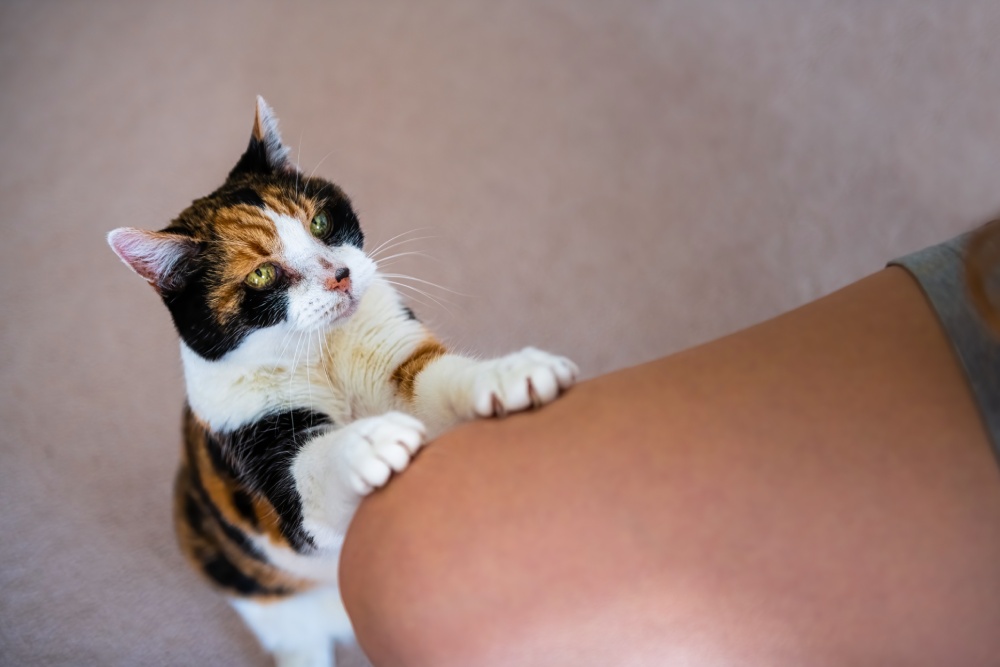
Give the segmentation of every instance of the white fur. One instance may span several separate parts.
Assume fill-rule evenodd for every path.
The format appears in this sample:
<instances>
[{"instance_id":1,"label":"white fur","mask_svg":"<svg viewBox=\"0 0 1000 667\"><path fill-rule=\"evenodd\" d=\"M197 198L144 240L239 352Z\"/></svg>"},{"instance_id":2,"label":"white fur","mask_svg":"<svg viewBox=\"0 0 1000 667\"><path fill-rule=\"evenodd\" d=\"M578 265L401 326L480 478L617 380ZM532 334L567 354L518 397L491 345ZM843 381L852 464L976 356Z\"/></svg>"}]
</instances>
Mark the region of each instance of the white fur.
<instances>
[{"instance_id":1,"label":"white fur","mask_svg":"<svg viewBox=\"0 0 1000 667\"><path fill-rule=\"evenodd\" d=\"M260 125L262 137L260 137L264 144L268 163L273 169L290 171L296 168L289 158L289 148L283 145L278 128L278 121L272 110L263 97L258 95L256 101L256 119Z\"/></svg>"},{"instance_id":2,"label":"white fur","mask_svg":"<svg viewBox=\"0 0 1000 667\"><path fill-rule=\"evenodd\" d=\"M353 637L350 622L345 611L337 587L322 587L285 600L270 602L261 602L245 599L234 599L230 602L246 623L254 632L265 649L273 654L279 667L331 667L334 662L334 641L351 641Z\"/></svg>"}]
</instances>

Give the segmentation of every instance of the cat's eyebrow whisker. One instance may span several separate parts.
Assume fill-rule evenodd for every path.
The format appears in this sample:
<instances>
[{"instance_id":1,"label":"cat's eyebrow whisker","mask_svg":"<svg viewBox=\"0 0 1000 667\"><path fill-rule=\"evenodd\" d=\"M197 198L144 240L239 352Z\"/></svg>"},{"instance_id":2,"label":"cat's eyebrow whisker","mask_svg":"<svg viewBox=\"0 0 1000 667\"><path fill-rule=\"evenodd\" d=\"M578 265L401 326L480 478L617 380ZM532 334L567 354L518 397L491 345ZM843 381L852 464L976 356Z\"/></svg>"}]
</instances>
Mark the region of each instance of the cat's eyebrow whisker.
<instances>
[{"instance_id":1,"label":"cat's eyebrow whisker","mask_svg":"<svg viewBox=\"0 0 1000 667\"><path fill-rule=\"evenodd\" d=\"M411 276L405 274L389 273L383 273L383 277L409 280L426 285L437 288L455 295L470 298L472 297L472 295L447 288L436 283Z\"/></svg>"},{"instance_id":2,"label":"cat's eyebrow whisker","mask_svg":"<svg viewBox=\"0 0 1000 667\"><path fill-rule=\"evenodd\" d=\"M325 155L323 157L316 165L309 174L308 178L311 179L315 173L322 164L335 150L331 150Z\"/></svg>"}]
</instances>

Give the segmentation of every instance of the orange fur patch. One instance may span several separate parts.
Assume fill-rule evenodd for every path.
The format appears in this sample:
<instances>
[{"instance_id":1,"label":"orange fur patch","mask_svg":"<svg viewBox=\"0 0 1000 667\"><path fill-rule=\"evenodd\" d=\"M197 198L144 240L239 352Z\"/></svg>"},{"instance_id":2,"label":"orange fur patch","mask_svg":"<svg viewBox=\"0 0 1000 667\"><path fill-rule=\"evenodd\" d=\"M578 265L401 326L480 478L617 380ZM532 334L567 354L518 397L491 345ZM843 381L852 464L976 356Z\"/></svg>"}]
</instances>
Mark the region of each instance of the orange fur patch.
<instances>
[{"instance_id":1,"label":"orange fur patch","mask_svg":"<svg viewBox=\"0 0 1000 667\"><path fill-rule=\"evenodd\" d=\"M206 576L206 566L222 559L240 573L257 584L262 592L254 595L255 599L279 598L309 589L315 583L294 577L247 552L247 547L233 540L232 531L245 535L266 534L274 543L288 545L281 532L277 513L267 500L252 493L214 465L207 450L207 430L189 411L185 411L185 441L180 468L176 477L174 495L174 520L176 533L181 550L193 568ZM240 491L251 498L254 517L247 518L235 506L234 495ZM218 588L220 584L210 576L205 577ZM231 595L239 593L223 587L223 591ZM221 521L229 525L228 533ZM250 522L256 518L256 529Z\"/></svg>"},{"instance_id":2,"label":"orange fur patch","mask_svg":"<svg viewBox=\"0 0 1000 667\"><path fill-rule=\"evenodd\" d=\"M398 393L408 400L413 400L415 391L415 384L417 377L429 363L446 353L446 348L438 341L431 339L420 344L410 356L393 371L391 378L396 385Z\"/></svg>"}]
</instances>

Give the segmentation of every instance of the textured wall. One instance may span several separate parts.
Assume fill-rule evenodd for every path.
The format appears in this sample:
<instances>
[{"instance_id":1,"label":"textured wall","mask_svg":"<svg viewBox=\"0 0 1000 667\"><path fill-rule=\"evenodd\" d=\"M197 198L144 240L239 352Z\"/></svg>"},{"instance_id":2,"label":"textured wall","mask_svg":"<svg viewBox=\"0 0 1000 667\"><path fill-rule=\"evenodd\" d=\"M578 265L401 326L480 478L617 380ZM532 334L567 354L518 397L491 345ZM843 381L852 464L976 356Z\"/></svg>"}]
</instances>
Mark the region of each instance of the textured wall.
<instances>
[{"instance_id":1,"label":"textured wall","mask_svg":"<svg viewBox=\"0 0 1000 667\"><path fill-rule=\"evenodd\" d=\"M0 663L21 665L266 664L228 609L184 568L169 531L169 487L177 449L181 380L175 337L163 305L108 251L102 235L117 225L160 228L188 202L218 184L246 144L257 92L274 106L300 165L337 181L352 195L373 243L407 232L424 239L399 248L422 251L392 267L463 294L422 286L447 309L417 293L414 308L454 345L491 354L531 343L569 354L591 375L666 354L767 318L878 269L885 260L969 228L1000 209L1000 6L992 2L735 1L313 2L21 2L0 5L0 455Z\"/></svg>"}]
</instances>

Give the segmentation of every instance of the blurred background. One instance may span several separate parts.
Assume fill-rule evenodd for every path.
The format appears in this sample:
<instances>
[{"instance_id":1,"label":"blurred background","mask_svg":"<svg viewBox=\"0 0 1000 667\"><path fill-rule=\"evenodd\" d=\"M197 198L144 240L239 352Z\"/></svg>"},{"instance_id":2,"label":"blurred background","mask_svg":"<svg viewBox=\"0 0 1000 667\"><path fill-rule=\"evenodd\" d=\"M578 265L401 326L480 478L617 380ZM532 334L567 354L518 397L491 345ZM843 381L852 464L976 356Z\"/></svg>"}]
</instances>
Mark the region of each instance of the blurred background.
<instances>
[{"instance_id":1,"label":"blurred background","mask_svg":"<svg viewBox=\"0 0 1000 667\"><path fill-rule=\"evenodd\" d=\"M219 185L248 142L256 93L268 98L300 166L337 182L352 196L372 247L396 236L404 256L391 269L440 286L414 282L412 307L454 347L493 355L531 344L574 357L588 377L680 350L778 314L881 268L887 260L971 228L1000 209L1000 5L991 1L714 0L335 1L281 2L4 0L0 9L0 665L264 665L268 662L228 607L185 566L173 543L169 490L178 452L182 381L175 334L163 304L106 248L104 234L119 225L159 229L192 200ZM346 650L344 664L365 665L362 656Z\"/></svg>"}]
</instances>

